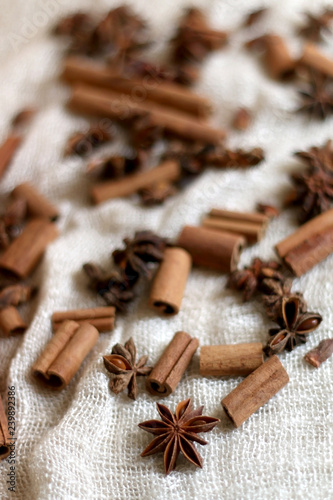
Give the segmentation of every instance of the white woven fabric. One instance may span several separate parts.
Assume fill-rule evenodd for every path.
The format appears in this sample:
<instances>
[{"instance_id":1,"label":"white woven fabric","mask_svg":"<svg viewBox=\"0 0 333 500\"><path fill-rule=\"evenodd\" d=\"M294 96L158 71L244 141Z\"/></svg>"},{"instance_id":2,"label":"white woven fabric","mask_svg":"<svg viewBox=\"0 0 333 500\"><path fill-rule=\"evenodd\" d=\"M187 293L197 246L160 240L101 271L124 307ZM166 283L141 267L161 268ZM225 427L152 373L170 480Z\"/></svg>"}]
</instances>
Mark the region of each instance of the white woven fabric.
<instances>
[{"instance_id":1,"label":"white woven fabric","mask_svg":"<svg viewBox=\"0 0 333 500\"><path fill-rule=\"evenodd\" d=\"M142 459L139 455L151 437L137 427L139 422L157 417L156 398L147 394L141 379L139 399L134 403L123 394L115 396L108 389L109 378L103 366L102 355L111 351L112 345L133 336L140 354L148 353L151 363L155 362L177 330L184 330L199 338L201 345L258 341L265 342L270 324L258 302L242 304L240 295L225 289L226 277L212 271L195 269L191 273L180 313L174 318L160 319L147 306L147 290L143 290L126 316L118 317L115 331L101 335L98 343L67 390L57 393L39 388L30 377L30 368L50 338L50 315L55 310L97 305L96 297L87 290L80 266L90 260L109 265L111 251L136 230L147 228L169 237L176 237L183 224L199 224L202 215L213 207L251 211L259 201L279 204L289 187L288 173L303 166L291 156L294 151L322 144L333 135L333 117L322 124L292 113L298 103L294 85L277 83L267 77L255 55L247 53L241 46L247 37L260 35L265 27L286 36L295 54L299 53L301 42L294 34L302 21L302 10L319 8L324 2L306 0L280 0L272 3L265 21L248 31L238 29L245 14L264 3L253 0L181 0L132 0L127 2L152 25L154 37L161 40L151 54L156 58L165 53L165 41L171 36L183 6L195 5L205 9L215 27L234 31L228 46L206 60L198 87L215 102L215 125L228 126L235 110L242 104L255 111L255 121L246 133L229 133L230 146L265 148L267 160L249 171L225 171L209 170L180 194L161 207L144 209L134 200L118 199L93 208L88 201L89 182L84 175L84 161L62 159L64 144L70 133L87 124L83 118L71 115L63 108L70 91L56 80L65 44L47 33L59 16L81 8L103 12L121 2L94 0L1 0L0 90L1 102L0 139L5 138L11 116L25 105L37 104L40 111L1 186L1 199L19 182L30 180L61 208L60 236L50 247L34 278L40 283L40 291L30 310L32 324L23 337L0 340L0 393L5 397L8 385L16 387L17 408L16 494L7 491L8 462L1 462L0 495L1 499L156 499L160 500L179 499L328 499L333 498L332 469L333 448L332 359L316 370L305 364L302 356L322 339L333 335L333 255L294 283L294 289L304 292L310 310L321 312L324 319L320 328L312 334L307 345L280 357L290 377L290 383L236 431L222 412L220 401L242 380L237 378L201 378L198 352L176 391L163 402L174 409L179 401L192 396L195 405L205 405L205 414L220 418L222 422L207 436L208 446L198 448L204 459L204 468L200 470L180 459L176 471L164 477L162 454ZM295 212L287 211L271 223L264 239L258 244L243 251L241 265L248 264L253 257L274 258L273 245L296 229ZM332 55L333 36L322 45ZM116 143L106 150L116 151L121 145Z\"/></svg>"}]
</instances>

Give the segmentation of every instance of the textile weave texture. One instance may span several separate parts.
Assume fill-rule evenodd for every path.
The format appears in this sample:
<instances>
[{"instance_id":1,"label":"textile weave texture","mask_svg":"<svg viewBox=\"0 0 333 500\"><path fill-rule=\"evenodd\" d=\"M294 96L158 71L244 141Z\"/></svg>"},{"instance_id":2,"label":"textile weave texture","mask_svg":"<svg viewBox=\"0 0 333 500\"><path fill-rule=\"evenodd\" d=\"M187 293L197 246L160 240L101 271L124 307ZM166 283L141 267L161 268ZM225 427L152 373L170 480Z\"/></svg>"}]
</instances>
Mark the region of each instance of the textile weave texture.
<instances>
[{"instance_id":1,"label":"textile weave texture","mask_svg":"<svg viewBox=\"0 0 333 500\"><path fill-rule=\"evenodd\" d=\"M60 237L50 246L33 279L40 284L40 292L26 313L32 324L23 336L0 340L0 392L5 399L8 385L16 387L16 492L7 491L9 464L4 460L0 465L0 498L5 499L108 499L209 500L333 498L332 464L333 460L333 363L330 359L317 370L304 363L303 355L322 340L333 335L333 255L294 282L294 290L304 292L310 310L320 312L323 317L322 325L311 336L307 344L279 357L290 376L290 383L237 430L222 412L220 400L241 382L241 378L204 378L199 375L199 351L173 395L161 401L174 410L179 401L191 397L195 406L205 405L204 414L220 418L221 422L207 437L207 447L197 446L204 459L203 469L198 469L180 458L176 470L165 478L162 454L140 459L140 452L149 444L150 436L137 427L139 422L158 417L156 409L158 398L150 396L144 389L144 380L139 381L140 394L136 402L129 400L125 393L115 396L108 388L109 377L103 365L102 355L110 352L113 345L134 336L139 355L147 353L151 364L155 363L177 330L183 330L199 338L201 345L266 341L269 323L259 302L242 303L240 294L225 289L226 276L213 271L196 268L191 272L181 310L177 316L167 319L158 317L147 305L149 285L143 287L127 315L119 316L114 332L101 334L98 342L67 389L58 394L40 387L30 377L31 366L51 338L50 317L53 311L102 305L88 289L81 269L83 262L94 261L108 267L112 250L120 246L123 238L145 228L174 239L185 224L197 225L211 207L253 212L257 202L280 204L290 187L289 173L303 168L292 152L323 144L333 134L333 117L319 123L292 112L299 105L295 85L277 83L267 76L256 56L242 47L245 41L268 30L285 36L295 57L300 54L302 43L295 33L303 20L303 11L323 8L323 1L285 0L261 2L252 0L204 0L193 2L182 0L127 1L151 26L156 45L150 51L151 60L164 61L167 44L185 7L198 6L206 12L213 26L231 32L229 45L210 56L204 63L197 90L211 97L215 110L213 122L216 126L227 127L239 105L252 109L256 117L248 131L228 134L228 146L245 148L264 147L267 159L257 167L244 171L210 169L180 193L159 207L143 208L135 198L113 200L96 207L89 204L89 182L84 173L85 160L63 158L64 145L70 133L88 126L88 120L70 113L64 108L70 90L57 80L66 43L52 36L49 32L59 17L79 9L103 13L121 2L94 0L10 0L2 0L0 27L1 100L0 139L5 139L11 117L25 105L38 105L39 112L0 187L3 204L11 189L21 181L30 181L61 208ZM263 240L242 252L240 266L247 265L255 255L265 259L275 258L273 246L297 228L296 212L288 210L271 223ZM240 29L244 15L266 3L271 8L266 17L251 29ZM104 148L105 152L123 152L125 143L120 139ZM322 44L323 51L333 54L333 35Z\"/></svg>"}]
</instances>

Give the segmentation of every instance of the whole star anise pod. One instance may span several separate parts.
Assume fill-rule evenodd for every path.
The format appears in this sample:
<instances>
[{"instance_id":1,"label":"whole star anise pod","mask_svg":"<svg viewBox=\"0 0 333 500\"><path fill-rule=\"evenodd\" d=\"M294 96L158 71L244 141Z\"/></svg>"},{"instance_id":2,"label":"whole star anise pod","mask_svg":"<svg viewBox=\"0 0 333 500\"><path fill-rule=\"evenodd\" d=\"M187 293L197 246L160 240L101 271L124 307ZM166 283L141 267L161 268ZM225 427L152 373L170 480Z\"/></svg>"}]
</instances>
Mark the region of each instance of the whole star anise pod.
<instances>
[{"instance_id":1,"label":"whole star anise pod","mask_svg":"<svg viewBox=\"0 0 333 500\"><path fill-rule=\"evenodd\" d=\"M320 214L328 210L331 206L333 199L333 175L330 174L319 168L314 168L310 171L302 173L295 173L290 176L295 185L295 189L289 195L285 202L286 205L296 205L300 206L299 221L303 223Z\"/></svg>"},{"instance_id":2,"label":"whole star anise pod","mask_svg":"<svg viewBox=\"0 0 333 500\"><path fill-rule=\"evenodd\" d=\"M157 409L162 420L151 420L139 424L140 428L156 436L141 454L142 458L156 453L164 451L164 463L165 473L168 474L175 468L178 455L181 452L187 460L196 466L202 468L203 461L193 444L193 441L203 445L209 444L197 435L200 433L211 431L218 423L220 419L202 415L203 410L203 406L193 410L191 398L179 403L174 414L164 405L157 403Z\"/></svg>"},{"instance_id":3,"label":"whole star anise pod","mask_svg":"<svg viewBox=\"0 0 333 500\"><path fill-rule=\"evenodd\" d=\"M320 74L313 74L308 89L298 91L303 101L301 106L296 111L308 113L312 117L324 120L328 116L333 112L333 84L332 80Z\"/></svg>"},{"instance_id":4,"label":"whole star anise pod","mask_svg":"<svg viewBox=\"0 0 333 500\"><path fill-rule=\"evenodd\" d=\"M141 275L151 280L152 271L148 263L162 262L166 243L165 239L158 236L150 231L139 231L141 232L136 232L133 239L126 238L124 239L125 249L121 250L117 249L112 254L115 264L119 266L125 274L130 284L135 283Z\"/></svg>"},{"instance_id":5,"label":"whole star anise pod","mask_svg":"<svg viewBox=\"0 0 333 500\"><path fill-rule=\"evenodd\" d=\"M284 281L280 281L272 279L265 279L261 282L260 289L263 294L262 297L263 303L266 309L266 314L271 320L276 321L282 317L282 303L284 299L292 297L298 297L300 301L299 307L301 312L306 312L306 303L304 299L302 294L298 292L291 292L292 280L290 279L285 279Z\"/></svg>"},{"instance_id":6,"label":"whole star anise pod","mask_svg":"<svg viewBox=\"0 0 333 500\"><path fill-rule=\"evenodd\" d=\"M282 300L282 313L281 318L278 319L279 328L273 328L269 330L269 333L272 338L268 343L265 350L268 355L271 355L279 353L286 349L286 350L291 351L297 346L307 341L307 336L319 326L323 318L319 314L310 312L300 312L301 304L300 298L296 296L291 296Z\"/></svg>"},{"instance_id":7,"label":"whole star anise pod","mask_svg":"<svg viewBox=\"0 0 333 500\"><path fill-rule=\"evenodd\" d=\"M103 269L93 263L87 263L83 265L83 269L90 281L89 286L92 290L96 291L105 301L108 305L113 306L119 311L124 311L126 308L128 303L133 300L134 294L130 288L129 282L124 274L115 272L107 275Z\"/></svg>"},{"instance_id":8,"label":"whole star anise pod","mask_svg":"<svg viewBox=\"0 0 333 500\"><path fill-rule=\"evenodd\" d=\"M304 37L312 41L319 42L325 32L330 32L330 25L332 21L333 17L333 11L328 9L327 9L319 15L315 16L309 13L306 13L307 20L304 26L299 30L299 34Z\"/></svg>"},{"instance_id":9,"label":"whole star anise pod","mask_svg":"<svg viewBox=\"0 0 333 500\"><path fill-rule=\"evenodd\" d=\"M112 374L109 386L116 395L128 388L128 397L134 400L137 398L137 376L147 376L151 371L153 367L145 366L148 358L148 356L141 356L136 363L136 348L133 340L131 337L123 346L120 344L116 344L112 349L111 355L103 356L104 364L107 370Z\"/></svg>"},{"instance_id":10,"label":"whole star anise pod","mask_svg":"<svg viewBox=\"0 0 333 500\"><path fill-rule=\"evenodd\" d=\"M259 258L255 258L250 265L241 270L237 270L231 273L227 282L227 287L233 289L243 291L243 301L246 302L253 296L256 291L260 290L261 284L263 280L268 278L277 281L283 281L285 277L280 273L281 265L275 261L263 261Z\"/></svg>"}]
</instances>

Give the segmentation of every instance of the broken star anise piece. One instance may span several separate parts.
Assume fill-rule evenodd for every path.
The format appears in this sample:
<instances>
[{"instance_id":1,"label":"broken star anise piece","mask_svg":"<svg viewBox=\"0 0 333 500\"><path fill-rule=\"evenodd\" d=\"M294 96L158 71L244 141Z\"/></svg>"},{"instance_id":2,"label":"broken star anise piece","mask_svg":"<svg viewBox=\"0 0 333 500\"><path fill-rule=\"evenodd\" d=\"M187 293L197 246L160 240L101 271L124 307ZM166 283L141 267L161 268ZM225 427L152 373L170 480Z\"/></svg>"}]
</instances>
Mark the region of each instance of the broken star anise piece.
<instances>
[{"instance_id":1,"label":"broken star anise piece","mask_svg":"<svg viewBox=\"0 0 333 500\"><path fill-rule=\"evenodd\" d=\"M250 265L241 270L237 270L231 273L227 282L227 287L233 289L243 291L243 301L246 302L253 296L256 291L260 290L261 284L263 280L268 278L277 281L283 281L284 277L280 272L281 266L277 261L263 261L259 258L255 258Z\"/></svg>"},{"instance_id":2,"label":"broken star anise piece","mask_svg":"<svg viewBox=\"0 0 333 500\"><path fill-rule=\"evenodd\" d=\"M309 165L310 169L319 169L331 174L333 174L333 158L332 141L328 140L323 146L319 147L314 146L307 151L299 151L294 154Z\"/></svg>"},{"instance_id":3,"label":"broken star anise piece","mask_svg":"<svg viewBox=\"0 0 333 500\"><path fill-rule=\"evenodd\" d=\"M76 154L79 156L85 156L89 154L92 150L109 141L112 140L113 136L109 127L105 127L100 125L93 125L85 132L77 132L72 135L68 140L65 147L65 156Z\"/></svg>"},{"instance_id":4,"label":"broken star anise piece","mask_svg":"<svg viewBox=\"0 0 333 500\"><path fill-rule=\"evenodd\" d=\"M210 165L220 168L245 168L257 165L265 159L264 153L262 149L257 147L252 149L253 150L246 151L239 149L233 151L228 149L220 148L220 150L214 151L205 155L205 162Z\"/></svg>"},{"instance_id":5,"label":"broken star anise piece","mask_svg":"<svg viewBox=\"0 0 333 500\"><path fill-rule=\"evenodd\" d=\"M306 312L306 303L304 299L302 294L298 292L291 292L292 280L290 279L285 279L284 281L280 281L272 279L264 279L261 283L260 287L260 291L263 293L262 297L263 303L266 309L266 313L269 318L274 321L278 321L278 319L282 317L282 305L283 299L297 296L301 302L299 304L300 312Z\"/></svg>"},{"instance_id":6,"label":"broken star anise piece","mask_svg":"<svg viewBox=\"0 0 333 500\"><path fill-rule=\"evenodd\" d=\"M133 339L131 338L124 344L126 345L117 344L113 347L111 355L103 356L104 364L107 370L111 373L110 388L116 395L128 388L128 397L134 400L137 398L137 385L136 376L147 376L151 371L153 367L145 366L148 358L148 356L142 356L136 363L136 348Z\"/></svg>"},{"instance_id":7,"label":"broken star anise piece","mask_svg":"<svg viewBox=\"0 0 333 500\"><path fill-rule=\"evenodd\" d=\"M295 296L282 299L282 313L281 318L278 319L279 328L272 328L269 332L272 338L268 343L265 349L266 353L270 356L281 352L284 350L292 351L297 346L307 341L307 336L319 326L323 318L319 314L310 312L300 312L301 302L299 297Z\"/></svg>"},{"instance_id":8,"label":"broken star anise piece","mask_svg":"<svg viewBox=\"0 0 333 500\"><path fill-rule=\"evenodd\" d=\"M208 432L212 430L218 423L220 419L202 415L203 410L203 406L193 410L191 398L179 403L174 414L164 405L157 403L157 409L162 420L151 420L139 424L140 428L156 436L141 454L142 458L160 452L164 451L164 463L165 473L168 474L175 468L178 456L181 452L187 460L196 466L202 468L203 460L192 442L196 442L202 445L209 444L198 435L199 433Z\"/></svg>"},{"instance_id":9,"label":"broken star anise piece","mask_svg":"<svg viewBox=\"0 0 333 500\"><path fill-rule=\"evenodd\" d=\"M115 264L119 266L125 274L130 284L135 283L141 275L149 279L152 277L152 271L150 268L149 263L161 262L163 258L166 241L162 238L149 231L139 231L141 232L136 232L133 239L126 238L124 239L125 249L121 250L119 248L112 253Z\"/></svg>"},{"instance_id":10,"label":"broken star anise piece","mask_svg":"<svg viewBox=\"0 0 333 500\"><path fill-rule=\"evenodd\" d=\"M302 99L302 105L296 110L300 112L306 112L312 117L324 120L328 116L333 113L333 84L332 80L320 74L313 74L308 89L300 90L299 93Z\"/></svg>"},{"instance_id":11,"label":"broken star anise piece","mask_svg":"<svg viewBox=\"0 0 333 500\"><path fill-rule=\"evenodd\" d=\"M83 265L83 269L90 281L89 286L92 290L96 291L105 301L108 305L113 306L119 311L124 311L126 308L128 303L133 300L134 294L130 288L130 285L125 275L115 272L107 275L104 270L95 264L91 263L87 263Z\"/></svg>"},{"instance_id":12,"label":"broken star anise piece","mask_svg":"<svg viewBox=\"0 0 333 500\"><path fill-rule=\"evenodd\" d=\"M305 38L314 42L319 42L325 32L329 33L331 31L330 27L333 17L333 10L325 9L320 15L316 16L309 13L306 13L307 20L304 26L302 26L298 33Z\"/></svg>"}]
</instances>

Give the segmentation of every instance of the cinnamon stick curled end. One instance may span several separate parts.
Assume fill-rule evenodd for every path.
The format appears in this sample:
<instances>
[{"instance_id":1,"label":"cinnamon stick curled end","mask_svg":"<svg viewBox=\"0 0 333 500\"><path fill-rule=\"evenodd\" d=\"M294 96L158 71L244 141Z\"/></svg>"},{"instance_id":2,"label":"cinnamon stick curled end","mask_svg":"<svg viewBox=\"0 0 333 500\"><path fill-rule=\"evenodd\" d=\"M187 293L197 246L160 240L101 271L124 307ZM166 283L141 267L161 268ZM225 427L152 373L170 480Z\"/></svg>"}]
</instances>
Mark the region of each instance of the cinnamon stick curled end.
<instances>
[{"instance_id":1,"label":"cinnamon stick curled end","mask_svg":"<svg viewBox=\"0 0 333 500\"><path fill-rule=\"evenodd\" d=\"M0 311L0 329L4 335L8 337L13 335L20 334L24 333L27 328L27 325L20 315L17 309L13 305L5 308Z\"/></svg>"},{"instance_id":2,"label":"cinnamon stick curled end","mask_svg":"<svg viewBox=\"0 0 333 500\"><path fill-rule=\"evenodd\" d=\"M191 337L188 333L180 331L176 333L174 337L163 353L161 357L146 380L147 391L154 395L165 397L171 394L176 388L192 358L199 345L198 339Z\"/></svg>"}]
</instances>

